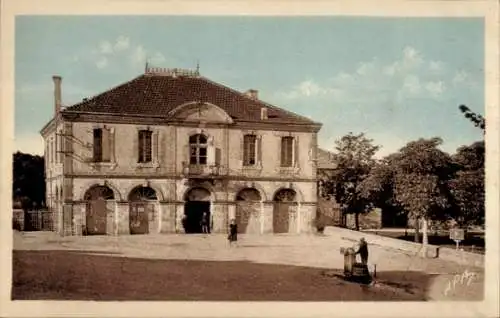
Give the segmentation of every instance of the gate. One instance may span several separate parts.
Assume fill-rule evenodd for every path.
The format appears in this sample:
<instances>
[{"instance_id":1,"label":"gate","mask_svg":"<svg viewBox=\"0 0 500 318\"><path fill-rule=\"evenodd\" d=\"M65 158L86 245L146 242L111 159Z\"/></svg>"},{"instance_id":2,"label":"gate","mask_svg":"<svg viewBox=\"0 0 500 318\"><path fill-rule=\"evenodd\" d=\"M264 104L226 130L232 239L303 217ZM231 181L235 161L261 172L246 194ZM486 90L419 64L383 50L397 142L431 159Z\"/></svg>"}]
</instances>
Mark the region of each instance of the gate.
<instances>
[{"instance_id":1,"label":"gate","mask_svg":"<svg viewBox=\"0 0 500 318\"><path fill-rule=\"evenodd\" d=\"M130 234L149 234L149 223L154 220L154 204L149 203L145 202L131 202L129 208Z\"/></svg>"},{"instance_id":2,"label":"gate","mask_svg":"<svg viewBox=\"0 0 500 318\"><path fill-rule=\"evenodd\" d=\"M284 233L295 232L296 228L297 219L297 211L296 192L291 189L282 189L276 193L274 198L273 219L273 233Z\"/></svg>"},{"instance_id":3,"label":"gate","mask_svg":"<svg viewBox=\"0 0 500 318\"><path fill-rule=\"evenodd\" d=\"M87 203L86 224L86 229L87 235L107 235L107 207L106 200L102 199L97 199Z\"/></svg>"}]
</instances>

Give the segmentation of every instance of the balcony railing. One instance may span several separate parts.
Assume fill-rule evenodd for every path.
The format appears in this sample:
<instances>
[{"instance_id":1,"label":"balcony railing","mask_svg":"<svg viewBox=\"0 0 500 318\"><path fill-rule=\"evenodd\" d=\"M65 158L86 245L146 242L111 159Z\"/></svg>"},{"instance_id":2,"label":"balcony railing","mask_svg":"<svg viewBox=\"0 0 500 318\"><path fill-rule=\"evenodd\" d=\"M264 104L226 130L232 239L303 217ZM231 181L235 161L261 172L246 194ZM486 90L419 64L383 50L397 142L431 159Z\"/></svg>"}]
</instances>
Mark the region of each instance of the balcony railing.
<instances>
[{"instance_id":1,"label":"balcony railing","mask_svg":"<svg viewBox=\"0 0 500 318\"><path fill-rule=\"evenodd\" d=\"M189 176L196 177L194 176L203 177L215 177L222 176L226 174L226 169L219 165L207 165L191 164L184 162L181 164L183 165L182 174L185 176Z\"/></svg>"}]
</instances>

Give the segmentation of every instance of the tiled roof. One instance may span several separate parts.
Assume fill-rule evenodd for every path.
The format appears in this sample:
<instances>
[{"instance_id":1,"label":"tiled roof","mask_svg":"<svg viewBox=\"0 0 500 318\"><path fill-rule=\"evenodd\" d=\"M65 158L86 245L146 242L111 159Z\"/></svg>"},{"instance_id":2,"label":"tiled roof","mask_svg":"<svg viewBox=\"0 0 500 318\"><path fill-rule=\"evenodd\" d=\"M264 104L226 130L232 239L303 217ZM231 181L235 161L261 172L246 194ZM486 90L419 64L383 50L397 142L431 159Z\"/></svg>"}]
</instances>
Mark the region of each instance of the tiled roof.
<instances>
[{"instance_id":1,"label":"tiled roof","mask_svg":"<svg viewBox=\"0 0 500 318\"><path fill-rule=\"evenodd\" d=\"M167 116L170 111L183 104L191 102L207 102L219 106L225 111L236 121L261 121L261 107L267 107L268 117L267 122L303 124L318 124L307 118L268 104L264 102L250 97L242 93L200 76L174 76L152 73L146 73L98 95L66 108L65 111L77 112L106 113L126 115Z\"/></svg>"},{"instance_id":2,"label":"tiled roof","mask_svg":"<svg viewBox=\"0 0 500 318\"><path fill-rule=\"evenodd\" d=\"M332 170L337 168L337 165L335 159L335 154L329 151L319 148L318 147L317 154L317 165L318 169L325 170Z\"/></svg>"}]
</instances>

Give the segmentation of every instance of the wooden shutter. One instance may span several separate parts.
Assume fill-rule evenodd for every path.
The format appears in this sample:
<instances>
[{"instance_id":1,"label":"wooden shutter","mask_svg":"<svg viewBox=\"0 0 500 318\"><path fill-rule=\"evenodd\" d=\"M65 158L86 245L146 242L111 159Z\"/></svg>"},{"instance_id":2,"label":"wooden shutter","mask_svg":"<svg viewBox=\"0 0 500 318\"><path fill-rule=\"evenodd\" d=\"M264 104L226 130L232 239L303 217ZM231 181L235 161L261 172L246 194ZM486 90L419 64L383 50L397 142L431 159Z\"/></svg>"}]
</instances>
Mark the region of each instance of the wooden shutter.
<instances>
[{"instance_id":1,"label":"wooden shutter","mask_svg":"<svg viewBox=\"0 0 500 318\"><path fill-rule=\"evenodd\" d=\"M299 157L299 137L297 136L296 135L293 139L293 157L292 166L297 167L299 167L300 158Z\"/></svg>"},{"instance_id":2,"label":"wooden shutter","mask_svg":"<svg viewBox=\"0 0 500 318\"><path fill-rule=\"evenodd\" d=\"M258 164L262 164L262 137L260 134L258 137L257 135L256 146L256 151L257 155L256 162Z\"/></svg>"},{"instance_id":3,"label":"wooden shutter","mask_svg":"<svg viewBox=\"0 0 500 318\"><path fill-rule=\"evenodd\" d=\"M189 144L185 144L184 146L183 144L182 155L182 161L186 163L184 164L190 164L190 146Z\"/></svg>"},{"instance_id":4,"label":"wooden shutter","mask_svg":"<svg viewBox=\"0 0 500 318\"><path fill-rule=\"evenodd\" d=\"M215 165L215 148L213 135L208 138L207 151L207 163L210 167L211 166Z\"/></svg>"},{"instance_id":5,"label":"wooden shutter","mask_svg":"<svg viewBox=\"0 0 500 318\"><path fill-rule=\"evenodd\" d=\"M143 146L144 156L144 161L147 162L151 162L152 160L152 132L150 131L144 131L143 134L143 138L144 142Z\"/></svg>"},{"instance_id":6,"label":"wooden shutter","mask_svg":"<svg viewBox=\"0 0 500 318\"><path fill-rule=\"evenodd\" d=\"M144 159L143 152L143 131L141 130L139 130L136 137L136 143L135 141L136 146L135 149L137 149L137 162L141 163Z\"/></svg>"},{"instance_id":7,"label":"wooden shutter","mask_svg":"<svg viewBox=\"0 0 500 318\"><path fill-rule=\"evenodd\" d=\"M238 151L238 155L239 165L240 167L244 166L245 162L245 135L243 135L241 136L240 145L240 151Z\"/></svg>"},{"instance_id":8,"label":"wooden shutter","mask_svg":"<svg viewBox=\"0 0 500 318\"><path fill-rule=\"evenodd\" d=\"M58 156L58 161L62 163L64 158L65 146L65 139L63 135L63 131L59 131L58 140L59 138Z\"/></svg>"},{"instance_id":9,"label":"wooden shutter","mask_svg":"<svg viewBox=\"0 0 500 318\"><path fill-rule=\"evenodd\" d=\"M159 161L159 156L158 158L159 150L159 132L157 131L152 134L152 161L157 162Z\"/></svg>"},{"instance_id":10,"label":"wooden shutter","mask_svg":"<svg viewBox=\"0 0 500 318\"><path fill-rule=\"evenodd\" d=\"M93 132L93 158L94 162L98 162L102 161L102 129L94 129Z\"/></svg>"},{"instance_id":11,"label":"wooden shutter","mask_svg":"<svg viewBox=\"0 0 500 318\"><path fill-rule=\"evenodd\" d=\"M219 166L221 165L221 155L222 157L221 149L219 148L215 148L215 163L218 167Z\"/></svg>"},{"instance_id":12,"label":"wooden shutter","mask_svg":"<svg viewBox=\"0 0 500 318\"><path fill-rule=\"evenodd\" d=\"M111 158L111 143L110 130L107 128L103 128L102 131L102 137L101 141L102 145L102 162L110 162Z\"/></svg>"}]
</instances>

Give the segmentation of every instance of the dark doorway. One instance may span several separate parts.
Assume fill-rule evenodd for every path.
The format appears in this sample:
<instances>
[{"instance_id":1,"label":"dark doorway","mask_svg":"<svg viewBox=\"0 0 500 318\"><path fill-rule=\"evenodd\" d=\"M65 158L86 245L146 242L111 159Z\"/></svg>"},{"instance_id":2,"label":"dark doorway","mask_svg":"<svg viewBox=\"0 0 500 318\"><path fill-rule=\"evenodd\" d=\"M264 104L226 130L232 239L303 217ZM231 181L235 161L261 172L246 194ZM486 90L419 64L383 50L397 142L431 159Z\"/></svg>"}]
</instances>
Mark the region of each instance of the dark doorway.
<instances>
[{"instance_id":1,"label":"dark doorway","mask_svg":"<svg viewBox=\"0 0 500 318\"><path fill-rule=\"evenodd\" d=\"M211 226L210 208L210 201L189 201L185 203L184 213L185 217L183 223L184 228L186 233L202 233L202 220L203 212L207 212L207 218L209 221L209 230Z\"/></svg>"}]
</instances>

